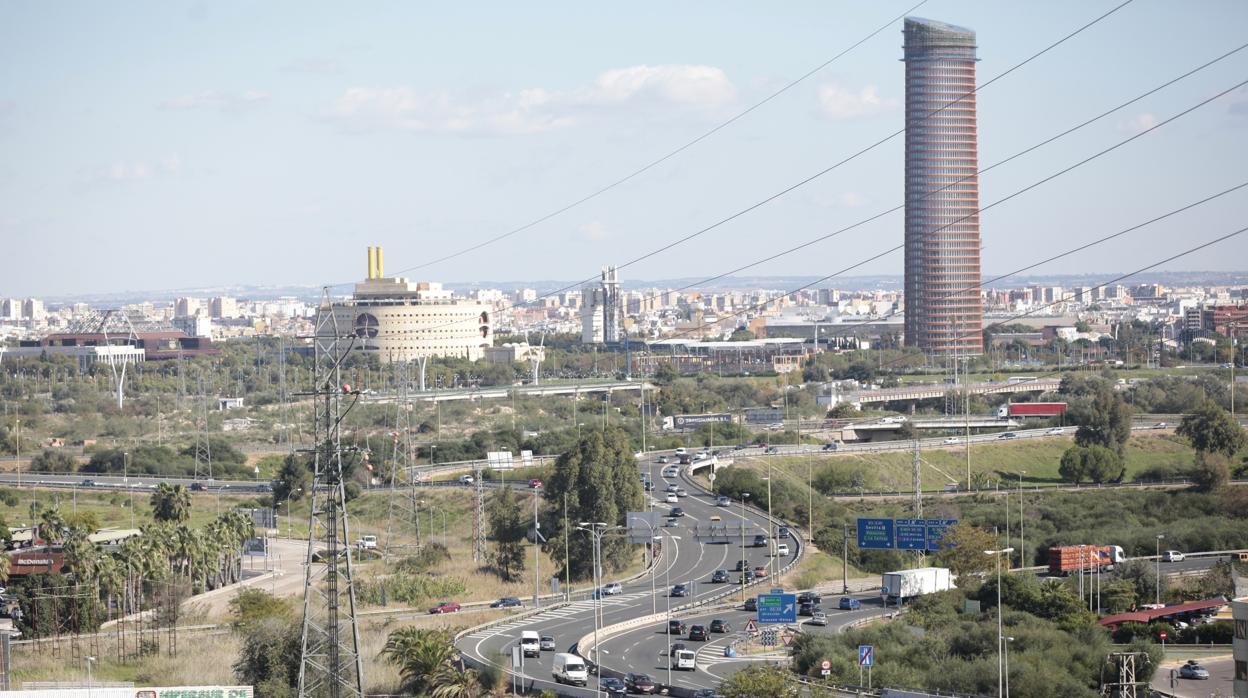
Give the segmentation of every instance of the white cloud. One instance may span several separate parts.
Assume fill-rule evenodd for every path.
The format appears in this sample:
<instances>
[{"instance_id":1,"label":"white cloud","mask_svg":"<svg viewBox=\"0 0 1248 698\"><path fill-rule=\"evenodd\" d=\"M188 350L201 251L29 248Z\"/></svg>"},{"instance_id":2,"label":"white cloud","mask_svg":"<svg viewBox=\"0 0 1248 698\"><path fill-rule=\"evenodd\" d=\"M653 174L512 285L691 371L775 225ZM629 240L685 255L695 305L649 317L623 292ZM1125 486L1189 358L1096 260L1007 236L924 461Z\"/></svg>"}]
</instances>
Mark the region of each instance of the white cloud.
<instances>
[{"instance_id":1,"label":"white cloud","mask_svg":"<svg viewBox=\"0 0 1248 698\"><path fill-rule=\"evenodd\" d=\"M175 154L156 160L118 160L93 174L90 179L97 181L128 182L147 180L159 177L174 177L180 175L182 171L182 162L179 155Z\"/></svg>"},{"instance_id":2,"label":"white cloud","mask_svg":"<svg viewBox=\"0 0 1248 698\"><path fill-rule=\"evenodd\" d=\"M339 71L340 67L336 61L330 59L313 57L311 58L304 58L295 60L283 67L284 71L322 75L334 74Z\"/></svg>"},{"instance_id":3,"label":"white cloud","mask_svg":"<svg viewBox=\"0 0 1248 698\"><path fill-rule=\"evenodd\" d=\"M611 234L604 224L598 221L594 221L583 225L578 229L582 239L592 242L596 242L603 241L611 237Z\"/></svg>"},{"instance_id":4,"label":"white cloud","mask_svg":"<svg viewBox=\"0 0 1248 698\"><path fill-rule=\"evenodd\" d=\"M1132 134L1139 134L1157 125L1158 120L1154 114L1150 113L1141 113L1118 125L1120 129Z\"/></svg>"},{"instance_id":5,"label":"white cloud","mask_svg":"<svg viewBox=\"0 0 1248 698\"><path fill-rule=\"evenodd\" d=\"M591 115L618 114L625 108L634 118L638 111L681 109L716 109L736 100L736 89L721 70L712 66L637 66L603 72L588 87L565 91L532 88L483 96L449 91L420 92L408 87L351 87L342 94L328 112L329 117L351 128L388 128L421 132L509 135L544 132L572 126Z\"/></svg>"},{"instance_id":6,"label":"white cloud","mask_svg":"<svg viewBox=\"0 0 1248 698\"><path fill-rule=\"evenodd\" d=\"M163 109L178 110L206 109L217 110L224 112L235 112L258 106L268 101L271 95L255 90L247 90L240 93L223 92L215 90L207 90L201 92L172 98L162 101L159 106Z\"/></svg>"},{"instance_id":7,"label":"white cloud","mask_svg":"<svg viewBox=\"0 0 1248 698\"><path fill-rule=\"evenodd\" d=\"M820 113L826 118L834 120L844 120L872 116L894 108L898 105L898 100L882 98L878 93L878 88L874 85L867 85L856 91L836 83L826 83L818 87L817 96Z\"/></svg>"},{"instance_id":8,"label":"white cloud","mask_svg":"<svg viewBox=\"0 0 1248 698\"><path fill-rule=\"evenodd\" d=\"M849 191L841 194L838 198L838 203L842 206L849 208L856 208L865 205L868 201L864 195L858 192L853 191Z\"/></svg>"}]
</instances>

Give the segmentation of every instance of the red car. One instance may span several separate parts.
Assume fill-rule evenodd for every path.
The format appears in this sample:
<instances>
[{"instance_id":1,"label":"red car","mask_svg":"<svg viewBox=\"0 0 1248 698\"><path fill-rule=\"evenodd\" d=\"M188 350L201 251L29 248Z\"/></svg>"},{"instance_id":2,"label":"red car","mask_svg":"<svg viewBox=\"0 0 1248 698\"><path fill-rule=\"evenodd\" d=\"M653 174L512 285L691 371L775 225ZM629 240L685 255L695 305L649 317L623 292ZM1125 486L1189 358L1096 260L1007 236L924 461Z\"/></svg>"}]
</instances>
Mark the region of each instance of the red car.
<instances>
[{"instance_id":1,"label":"red car","mask_svg":"<svg viewBox=\"0 0 1248 698\"><path fill-rule=\"evenodd\" d=\"M543 485L542 481L538 479L531 479L527 485L532 489L541 488Z\"/></svg>"},{"instance_id":2,"label":"red car","mask_svg":"<svg viewBox=\"0 0 1248 698\"><path fill-rule=\"evenodd\" d=\"M461 605L453 602L442 602L429 609L429 614L441 614L457 612L461 610Z\"/></svg>"}]
</instances>

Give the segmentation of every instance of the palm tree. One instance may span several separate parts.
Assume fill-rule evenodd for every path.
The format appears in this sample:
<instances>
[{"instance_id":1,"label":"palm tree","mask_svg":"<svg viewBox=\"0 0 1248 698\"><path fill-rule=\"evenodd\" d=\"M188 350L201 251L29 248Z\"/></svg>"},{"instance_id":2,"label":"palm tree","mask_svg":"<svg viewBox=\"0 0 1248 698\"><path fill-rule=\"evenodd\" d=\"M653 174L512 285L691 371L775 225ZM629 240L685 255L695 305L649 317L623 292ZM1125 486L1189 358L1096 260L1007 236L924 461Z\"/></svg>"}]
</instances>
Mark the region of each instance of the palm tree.
<instances>
[{"instance_id":1,"label":"palm tree","mask_svg":"<svg viewBox=\"0 0 1248 698\"><path fill-rule=\"evenodd\" d=\"M398 666L405 684L415 693L422 693L431 685L434 675L441 668L448 665L455 652L450 633L443 630L432 630L413 627L404 627L390 633L381 654L389 663Z\"/></svg>"},{"instance_id":2,"label":"palm tree","mask_svg":"<svg viewBox=\"0 0 1248 698\"><path fill-rule=\"evenodd\" d=\"M0 555L0 582L7 582L10 571L10 558L6 555Z\"/></svg>"},{"instance_id":3,"label":"palm tree","mask_svg":"<svg viewBox=\"0 0 1248 698\"><path fill-rule=\"evenodd\" d=\"M150 503L153 509L154 518L158 521L180 523L188 521L190 517L191 498L188 490L181 484L171 485L162 481L150 498Z\"/></svg>"},{"instance_id":4,"label":"palm tree","mask_svg":"<svg viewBox=\"0 0 1248 698\"><path fill-rule=\"evenodd\" d=\"M477 698L482 692L477 671L461 665L457 666L448 662L442 665L429 682L433 687L431 694L432 698Z\"/></svg>"},{"instance_id":5,"label":"palm tree","mask_svg":"<svg viewBox=\"0 0 1248 698\"><path fill-rule=\"evenodd\" d=\"M41 511L39 517L39 536L48 542L54 544L59 543L64 540L64 535L65 523L63 518L56 506Z\"/></svg>"}]
</instances>

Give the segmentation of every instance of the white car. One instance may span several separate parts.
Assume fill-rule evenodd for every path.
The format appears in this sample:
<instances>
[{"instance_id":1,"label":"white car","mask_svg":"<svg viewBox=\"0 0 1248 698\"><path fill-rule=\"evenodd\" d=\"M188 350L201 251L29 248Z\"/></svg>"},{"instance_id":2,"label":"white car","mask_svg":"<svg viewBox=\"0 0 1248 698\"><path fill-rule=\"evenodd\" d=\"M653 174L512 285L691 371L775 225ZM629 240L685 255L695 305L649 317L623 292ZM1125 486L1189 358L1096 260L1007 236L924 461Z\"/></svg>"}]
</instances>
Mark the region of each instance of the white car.
<instances>
[{"instance_id":1,"label":"white car","mask_svg":"<svg viewBox=\"0 0 1248 698\"><path fill-rule=\"evenodd\" d=\"M666 478L673 478L677 477L679 473L678 469L674 468L668 468L663 470L662 476Z\"/></svg>"},{"instance_id":2,"label":"white car","mask_svg":"<svg viewBox=\"0 0 1248 698\"><path fill-rule=\"evenodd\" d=\"M682 488L678 488L675 492L677 497L687 497L688 494L686 490Z\"/></svg>"},{"instance_id":3,"label":"white car","mask_svg":"<svg viewBox=\"0 0 1248 698\"><path fill-rule=\"evenodd\" d=\"M1167 562L1180 562L1185 560L1185 554L1179 551L1173 550L1167 550L1162 555L1162 561Z\"/></svg>"},{"instance_id":4,"label":"white car","mask_svg":"<svg viewBox=\"0 0 1248 698\"><path fill-rule=\"evenodd\" d=\"M469 485L475 482L473 475L462 475L458 478L459 484Z\"/></svg>"},{"instance_id":5,"label":"white car","mask_svg":"<svg viewBox=\"0 0 1248 698\"><path fill-rule=\"evenodd\" d=\"M1050 429L1046 433L1046 435L1061 435L1065 433L1064 428L1060 427L1055 427Z\"/></svg>"},{"instance_id":6,"label":"white car","mask_svg":"<svg viewBox=\"0 0 1248 698\"><path fill-rule=\"evenodd\" d=\"M679 488L677 484L668 484L665 489L665 492L670 493L676 493Z\"/></svg>"},{"instance_id":7,"label":"white car","mask_svg":"<svg viewBox=\"0 0 1248 698\"><path fill-rule=\"evenodd\" d=\"M790 553L787 543L778 543L776 549L776 553L777 557L787 557Z\"/></svg>"},{"instance_id":8,"label":"white car","mask_svg":"<svg viewBox=\"0 0 1248 698\"><path fill-rule=\"evenodd\" d=\"M674 493L670 493L666 495L665 502L671 504L675 504L679 502L678 496Z\"/></svg>"},{"instance_id":9,"label":"white car","mask_svg":"<svg viewBox=\"0 0 1248 698\"><path fill-rule=\"evenodd\" d=\"M706 451L698 451L694 456L694 460L703 460L709 458L710 454Z\"/></svg>"},{"instance_id":10,"label":"white car","mask_svg":"<svg viewBox=\"0 0 1248 698\"><path fill-rule=\"evenodd\" d=\"M956 445L962 443L962 439L955 437L951 437L944 439L943 443L947 445Z\"/></svg>"},{"instance_id":11,"label":"white car","mask_svg":"<svg viewBox=\"0 0 1248 698\"><path fill-rule=\"evenodd\" d=\"M363 535L357 542L357 546L360 550L375 549L378 547L378 540L376 535Z\"/></svg>"},{"instance_id":12,"label":"white car","mask_svg":"<svg viewBox=\"0 0 1248 698\"><path fill-rule=\"evenodd\" d=\"M609 583L603 587L603 595L614 595L621 594L623 590L622 585L618 583Z\"/></svg>"}]
</instances>

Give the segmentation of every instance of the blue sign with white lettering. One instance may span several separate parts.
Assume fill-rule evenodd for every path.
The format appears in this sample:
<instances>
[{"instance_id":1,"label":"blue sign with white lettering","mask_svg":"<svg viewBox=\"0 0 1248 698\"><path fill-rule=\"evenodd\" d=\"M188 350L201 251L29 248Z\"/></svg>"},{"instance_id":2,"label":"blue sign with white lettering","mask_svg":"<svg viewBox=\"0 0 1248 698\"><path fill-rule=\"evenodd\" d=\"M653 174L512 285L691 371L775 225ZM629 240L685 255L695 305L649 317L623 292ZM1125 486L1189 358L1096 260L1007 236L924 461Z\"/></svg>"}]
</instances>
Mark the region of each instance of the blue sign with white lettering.
<instances>
[{"instance_id":1,"label":"blue sign with white lettering","mask_svg":"<svg viewBox=\"0 0 1248 698\"><path fill-rule=\"evenodd\" d=\"M873 645L858 645L858 665L861 667L873 667Z\"/></svg>"},{"instance_id":2,"label":"blue sign with white lettering","mask_svg":"<svg viewBox=\"0 0 1248 698\"><path fill-rule=\"evenodd\" d=\"M957 524L958 519L928 519L926 523L926 549L930 551L937 551L946 546L942 546L941 540L949 527Z\"/></svg>"},{"instance_id":3,"label":"blue sign with white lettering","mask_svg":"<svg viewBox=\"0 0 1248 698\"><path fill-rule=\"evenodd\" d=\"M796 595L792 594L759 594L757 598L758 619L759 623L795 623L797 610Z\"/></svg>"},{"instance_id":4,"label":"blue sign with white lettering","mask_svg":"<svg viewBox=\"0 0 1248 698\"><path fill-rule=\"evenodd\" d=\"M897 549L908 550L927 550L927 529L926 520L920 519L896 519L895 524L895 541Z\"/></svg>"},{"instance_id":5,"label":"blue sign with white lettering","mask_svg":"<svg viewBox=\"0 0 1248 698\"><path fill-rule=\"evenodd\" d=\"M894 525L892 519L878 518L857 518L857 540L859 549L894 549Z\"/></svg>"}]
</instances>

